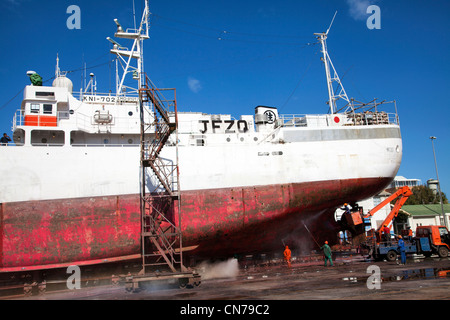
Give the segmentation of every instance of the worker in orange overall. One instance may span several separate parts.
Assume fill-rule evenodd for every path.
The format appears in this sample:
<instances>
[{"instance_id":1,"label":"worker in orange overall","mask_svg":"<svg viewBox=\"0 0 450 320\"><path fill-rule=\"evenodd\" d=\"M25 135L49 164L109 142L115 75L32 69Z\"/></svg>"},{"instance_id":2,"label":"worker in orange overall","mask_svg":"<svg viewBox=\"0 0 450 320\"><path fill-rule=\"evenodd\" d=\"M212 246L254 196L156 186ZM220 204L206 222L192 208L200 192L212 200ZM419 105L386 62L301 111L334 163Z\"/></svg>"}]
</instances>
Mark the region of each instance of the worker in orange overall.
<instances>
[{"instance_id":1,"label":"worker in orange overall","mask_svg":"<svg viewBox=\"0 0 450 320\"><path fill-rule=\"evenodd\" d=\"M291 268L291 251L287 245L286 244L284 252L283 255L284 253L284 258L287 263L289 268Z\"/></svg>"}]
</instances>

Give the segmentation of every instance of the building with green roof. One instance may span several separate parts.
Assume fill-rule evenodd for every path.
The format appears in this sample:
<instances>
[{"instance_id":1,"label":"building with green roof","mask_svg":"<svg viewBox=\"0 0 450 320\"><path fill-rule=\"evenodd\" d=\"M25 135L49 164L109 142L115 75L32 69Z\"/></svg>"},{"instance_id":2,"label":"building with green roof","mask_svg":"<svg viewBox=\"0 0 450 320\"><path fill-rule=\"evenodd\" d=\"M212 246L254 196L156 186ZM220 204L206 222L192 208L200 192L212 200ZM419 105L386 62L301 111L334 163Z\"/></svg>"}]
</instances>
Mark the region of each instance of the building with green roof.
<instances>
[{"instance_id":1,"label":"building with green roof","mask_svg":"<svg viewBox=\"0 0 450 320\"><path fill-rule=\"evenodd\" d=\"M442 216L441 204L423 204L421 205L404 205L401 210L408 215L408 224L414 232L418 226L433 225L445 225ZM445 217L448 226L450 226L450 204L443 204L444 209Z\"/></svg>"}]
</instances>

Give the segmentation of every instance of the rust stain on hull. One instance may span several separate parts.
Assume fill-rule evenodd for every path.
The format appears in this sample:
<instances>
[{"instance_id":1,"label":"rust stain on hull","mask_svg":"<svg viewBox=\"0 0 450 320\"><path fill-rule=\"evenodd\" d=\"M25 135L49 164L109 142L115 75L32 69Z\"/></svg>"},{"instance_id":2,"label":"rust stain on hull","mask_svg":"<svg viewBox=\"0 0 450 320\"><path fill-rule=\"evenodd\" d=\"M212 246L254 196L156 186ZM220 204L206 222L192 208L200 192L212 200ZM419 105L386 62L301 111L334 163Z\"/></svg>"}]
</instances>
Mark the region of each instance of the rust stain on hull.
<instances>
[{"instance_id":1,"label":"rust stain on hull","mask_svg":"<svg viewBox=\"0 0 450 320\"><path fill-rule=\"evenodd\" d=\"M191 254L208 257L263 250L279 249L281 240L305 233L301 228L303 221L308 221L310 230L316 235L319 241L335 239L337 225L334 221L334 210L339 204L363 199L381 190L390 183L391 179L381 178L264 186L193 191L181 192L181 202L183 245L188 246L198 246ZM0 271L7 268L27 266L40 266L69 263L73 261L87 261L140 254L140 212L139 195L116 196L74 199L34 201L0 204ZM173 218L176 224L178 220L178 211L174 210Z\"/></svg>"}]
</instances>

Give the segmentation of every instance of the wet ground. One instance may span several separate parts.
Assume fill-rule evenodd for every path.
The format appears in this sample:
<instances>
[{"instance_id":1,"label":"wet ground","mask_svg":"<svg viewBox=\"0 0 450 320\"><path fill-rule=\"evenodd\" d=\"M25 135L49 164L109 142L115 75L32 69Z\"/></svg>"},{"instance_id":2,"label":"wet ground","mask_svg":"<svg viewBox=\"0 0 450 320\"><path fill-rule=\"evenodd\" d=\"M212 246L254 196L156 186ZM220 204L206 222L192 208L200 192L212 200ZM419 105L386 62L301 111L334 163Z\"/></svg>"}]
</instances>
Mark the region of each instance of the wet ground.
<instances>
[{"instance_id":1,"label":"wet ground","mask_svg":"<svg viewBox=\"0 0 450 320\"><path fill-rule=\"evenodd\" d=\"M181 289L176 286L164 285L134 292L127 292L123 285L111 285L78 289L24 298L20 300L180 300L189 303L185 300L304 300L417 300L450 300L450 258L408 258L406 265L398 265L398 263L366 261L360 256L340 256L335 259L333 267L325 267L320 259L305 261L301 260L293 261L291 269L282 263L262 262L254 263L250 262L230 263L213 276L205 275L199 287Z\"/></svg>"}]
</instances>

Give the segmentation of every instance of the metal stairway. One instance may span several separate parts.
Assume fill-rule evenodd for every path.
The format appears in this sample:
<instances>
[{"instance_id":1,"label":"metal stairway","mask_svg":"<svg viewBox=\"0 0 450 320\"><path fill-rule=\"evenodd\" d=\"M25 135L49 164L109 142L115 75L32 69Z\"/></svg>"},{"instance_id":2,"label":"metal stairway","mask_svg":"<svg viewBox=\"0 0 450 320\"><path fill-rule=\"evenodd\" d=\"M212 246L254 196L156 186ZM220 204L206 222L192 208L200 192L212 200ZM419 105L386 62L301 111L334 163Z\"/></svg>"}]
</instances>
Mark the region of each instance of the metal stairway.
<instances>
[{"instance_id":1,"label":"metal stairway","mask_svg":"<svg viewBox=\"0 0 450 320\"><path fill-rule=\"evenodd\" d=\"M146 268L156 267L161 268L168 266L172 272L182 272L186 270L182 263L182 245L180 225L181 220L179 212L179 188L178 151L175 161L160 157L161 151L168 141L170 136L177 128L176 89L157 89L146 75L145 82L139 90L141 131L141 226L143 273L147 273ZM177 148L178 138L173 142ZM171 96L168 100L163 94Z\"/></svg>"}]
</instances>

